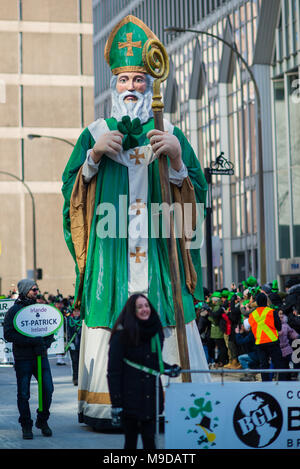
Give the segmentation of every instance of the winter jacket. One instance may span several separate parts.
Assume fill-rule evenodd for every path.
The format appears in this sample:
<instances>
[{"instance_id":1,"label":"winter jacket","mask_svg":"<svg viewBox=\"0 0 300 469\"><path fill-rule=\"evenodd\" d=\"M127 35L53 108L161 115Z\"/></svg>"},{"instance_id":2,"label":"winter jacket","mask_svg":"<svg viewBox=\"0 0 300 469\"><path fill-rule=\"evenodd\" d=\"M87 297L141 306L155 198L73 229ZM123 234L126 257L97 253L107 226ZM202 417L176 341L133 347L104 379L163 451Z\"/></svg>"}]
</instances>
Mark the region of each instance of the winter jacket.
<instances>
[{"instance_id":1,"label":"winter jacket","mask_svg":"<svg viewBox=\"0 0 300 469\"><path fill-rule=\"evenodd\" d=\"M211 323L208 319L208 312L207 315L203 316L200 314L197 320L197 325L201 339L203 344L206 344L210 337L210 333Z\"/></svg>"},{"instance_id":2,"label":"winter jacket","mask_svg":"<svg viewBox=\"0 0 300 469\"><path fill-rule=\"evenodd\" d=\"M211 312L209 314L208 319L211 323L210 337L213 339L219 339L224 338L224 333L220 326L220 322L222 318L222 314L224 313L224 309L221 306L221 302L217 302L212 308Z\"/></svg>"},{"instance_id":3,"label":"winter jacket","mask_svg":"<svg viewBox=\"0 0 300 469\"><path fill-rule=\"evenodd\" d=\"M299 334L300 334L300 315L296 315L292 312L291 311L288 315L288 322L289 326L293 329Z\"/></svg>"},{"instance_id":4,"label":"winter jacket","mask_svg":"<svg viewBox=\"0 0 300 469\"><path fill-rule=\"evenodd\" d=\"M155 418L156 412L156 377L149 373L135 368L124 362L124 358L137 364L142 365L154 370L159 370L159 365L158 354L151 351L151 338L144 340L140 340L139 345L131 345L125 339L124 334L124 330L121 328L112 335L109 350L107 377L112 407L118 407L123 408L124 416L140 420L150 420ZM161 382L159 378L159 408L160 414L163 410L163 395ZM162 330L159 336L162 350L164 338ZM171 365L164 364L166 369Z\"/></svg>"},{"instance_id":5,"label":"winter jacket","mask_svg":"<svg viewBox=\"0 0 300 469\"><path fill-rule=\"evenodd\" d=\"M251 330L247 331L249 332L240 333L236 333L235 338L236 343L239 349L239 355L246 354L255 362L259 363L259 359L257 351L257 348L255 344L255 338Z\"/></svg>"},{"instance_id":6,"label":"winter jacket","mask_svg":"<svg viewBox=\"0 0 300 469\"><path fill-rule=\"evenodd\" d=\"M237 325L240 324L241 320L241 314L240 305L238 302L236 305L235 300L236 297L235 296L231 299L229 313L228 315L232 325L232 329L234 330Z\"/></svg>"},{"instance_id":7,"label":"winter jacket","mask_svg":"<svg viewBox=\"0 0 300 469\"><path fill-rule=\"evenodd\" d=\"M293 353L293 350L289 342L299 337L299 334L293 329L288 325L287 319L284 315L282 322L282 327L280 332L279 330L279 338L282 355L284 357L285 357Z\"/></svg>"},{"instance_id":8,"label":"winter jacket","mask_svg":"<svg viewBox=\"0 0 300 469\"><path fill-rule=\"evenodd\" d=\"M230 336L230 335L232 331L232 327L231 322L229 318L228 313L224 312L223 312L220 320L220 324L219 324L221 329L226 335Z\"/></svg>"},{"instance_id":9,"label":"winter jacket","mask_svg":"<svg viewBox=\"0 0 300 469\"><path fill-rule=\"evenodd\" d=\"M43 357L47 356L47 351L54 339L52 335L45 337L29 337L20 333L15 329L13 321L15 316L18 311L25 307L36 303L36 301L20 296L13 305L7 312L5 316L3 325L4 337L5 340L13 344L13 355L15 360L23 360L36 358L38 354Z\"/></svg>"},{"instance_id":10,"label":"winter jacket","mask_svg":"<svg viewBox=\"0 0 300 469\"><path fill-rule=\"evenodd\" d=\"M296 307L299 300L299 299L296 294L288 294L285 299L283 304L281 308L284 312L287 316L288 315L293 312L294 307Z\"/></svg>"},{"instance_id":11,"label":"winter jacket","mask_svg":"<svg viewBox=\"0 0 300 469\"><path fill-rule=\"evenodd\" d=\"M251 352L255 351L256 347L255 346L255 338L251 330L247 331L249 332L237 333L236 332L235 339L237 345L238 345L240 354L248 354Z\"/></svg>"}]
</instances>

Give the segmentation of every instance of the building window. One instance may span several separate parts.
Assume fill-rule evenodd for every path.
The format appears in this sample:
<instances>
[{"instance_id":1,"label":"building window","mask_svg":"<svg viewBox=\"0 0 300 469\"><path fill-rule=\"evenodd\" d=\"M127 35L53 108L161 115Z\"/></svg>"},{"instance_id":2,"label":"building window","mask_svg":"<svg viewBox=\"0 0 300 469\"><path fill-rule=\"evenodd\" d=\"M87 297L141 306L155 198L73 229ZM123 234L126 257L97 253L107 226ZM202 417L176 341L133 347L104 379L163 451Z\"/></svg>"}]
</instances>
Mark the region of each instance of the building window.
<instances>
[{"instance_id":1,"label":"building window","mask_svg":"<svg viewBox=\"0 0 300 469\"><path fill-rule=\"evenodd\" d=\"M299 96L298 92L299 86L299 79L297 73L288 73L284 78L274 81L274 111L276 155L276 173L277 195L278 225L278 242L279 258L300 257L300 214L299 210L300 198L300 146L299 125L300 117Z\"/></svg>"},{"instance_id":2,"label":"building window","mask_svg":"<svg viewBox=\"0 0 300 469\"><path fill-rule=\"evenodd\" d=\"M291 182L292 200L292 210L293 252L294 257L300 256L300 209L299 211L300 203L300 135L299 131L300 113L299 99L297 95L297 88L299 84L298 74L289 74L287 78L288 88L288 104L289 116L288 120L289 124L289 137L290 159Z\"/></svg>"},{"instance_id":3,"label":"building window","mask_svg":"<svg viewBox=\"0 0 300 469\"><path fill-rule=\"evenodd\" d=\"M276 153L276 160L277 166L276 171L277 193L278 228L278 238L279 258L289 258L291 254L290 249L290 226L291 222L290 213L289 175L288 166L288 155L286 142L287 128L286 123L285 98L284 79L274 82L274 96L275 100L274 104L275 116Z\"/></svg>"}]
</instances>

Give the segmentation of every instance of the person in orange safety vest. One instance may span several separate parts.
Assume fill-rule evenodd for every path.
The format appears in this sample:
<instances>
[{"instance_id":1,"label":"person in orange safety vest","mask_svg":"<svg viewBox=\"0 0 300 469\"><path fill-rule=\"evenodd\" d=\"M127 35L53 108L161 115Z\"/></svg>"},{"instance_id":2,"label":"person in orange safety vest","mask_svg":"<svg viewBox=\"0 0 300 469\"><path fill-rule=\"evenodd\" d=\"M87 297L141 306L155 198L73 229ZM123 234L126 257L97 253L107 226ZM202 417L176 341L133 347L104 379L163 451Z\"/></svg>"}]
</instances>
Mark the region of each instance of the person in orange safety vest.
<instances>
[{"instance_id":1,"label":"person in orange safety vest","mask_svg":"<svg viewBox=\"0 0 300 469\"><path fill-rule=\"evenodd\" d=\"M282 359L282 355L280 346L278 333L281 329L281 322L277 311L269 307L268 306L268 296L264 293L259 293L256 298L257 307L244 322L245 328L249 330L250 327L255 338L255 342L257 349L261 369L269 369L270 367L269 360L271 359L275 369L279 369L284 368ZM269 373L261 373L262 381L269 381L271 378ZM282 380L284 375L280 372L278 379Z\"/></svg>"}]
</instances>

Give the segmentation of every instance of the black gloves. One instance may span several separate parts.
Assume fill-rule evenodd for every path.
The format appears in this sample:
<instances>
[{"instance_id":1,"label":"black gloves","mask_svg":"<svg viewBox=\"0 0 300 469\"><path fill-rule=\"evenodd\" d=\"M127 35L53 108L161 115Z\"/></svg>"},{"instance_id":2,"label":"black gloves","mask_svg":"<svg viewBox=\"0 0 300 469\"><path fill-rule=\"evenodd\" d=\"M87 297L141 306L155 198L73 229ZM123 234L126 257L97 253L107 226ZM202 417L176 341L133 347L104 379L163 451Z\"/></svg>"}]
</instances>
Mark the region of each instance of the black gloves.
<instances>
[{"instance_id":1,"label":"black gloves","mask_svg":"<svg viewBox=\"0 0 300 469\"><path fill-rule=\"evenodd\" d=\"M170 368L165 370L164 374L171 377L178 377L181 371L181 367L179 365L173 364L175 365L170 366Z\"/></svg>"},{"instance_id":2,"label":"black gloves","mask_svg":"<svg viewBox=\"0 0 300 469\"><path fill-rule=\"evenodd\" d=\"M113 427L117 428L121 427L121 421L123 410L123 408L119 407L114 407L111 409L112 425Z\"/></svg>"}]
</instances>

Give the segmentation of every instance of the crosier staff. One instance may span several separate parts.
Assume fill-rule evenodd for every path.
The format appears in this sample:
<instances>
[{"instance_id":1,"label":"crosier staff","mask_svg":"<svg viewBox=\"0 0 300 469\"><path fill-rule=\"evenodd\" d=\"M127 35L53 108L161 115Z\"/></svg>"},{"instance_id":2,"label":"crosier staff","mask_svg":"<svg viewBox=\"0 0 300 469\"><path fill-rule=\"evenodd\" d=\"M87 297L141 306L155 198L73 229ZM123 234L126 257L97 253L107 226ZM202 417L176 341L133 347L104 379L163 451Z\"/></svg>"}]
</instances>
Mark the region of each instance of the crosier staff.
<instances>
[{"instance_id":1,"label":"crosier staff","mask_svg":"<svg viewBox=\"0 0 300 469\"><path fill-rule=\"evenodd\" d=\"M174 232L174 220L173 213L170 213L170 236L167 240L169 264L172 289L178 348L181 367L186 370L190 369L189 355L188 350L181 290L180 275L176 240ZM161 42L155 39L148 39L143 48L142 56L144 64L148 74L155 78L153 85L153 92L152 107L154 118L155 129L164 131L163 116L163 109L164 107L160 90L161 83L168 77L169 71L169 61L167 52ZM159 158L159 170L162 201L170 207L172 202L168 170L168 164L166 156L162 155ZM182 373L182 382L190 382L191 380L189 373Z\"/></svg>"}]
</instances>

